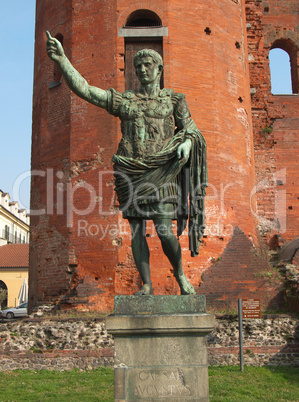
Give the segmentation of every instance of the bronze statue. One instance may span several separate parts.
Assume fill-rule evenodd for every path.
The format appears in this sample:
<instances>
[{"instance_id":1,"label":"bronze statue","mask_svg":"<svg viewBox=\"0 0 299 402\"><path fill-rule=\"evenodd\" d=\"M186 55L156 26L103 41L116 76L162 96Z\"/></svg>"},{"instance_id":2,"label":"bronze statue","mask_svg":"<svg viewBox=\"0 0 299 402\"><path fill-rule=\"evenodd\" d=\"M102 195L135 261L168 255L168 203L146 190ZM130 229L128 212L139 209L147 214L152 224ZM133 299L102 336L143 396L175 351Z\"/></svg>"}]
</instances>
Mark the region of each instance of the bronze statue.
<instances>
[{"instance_id":1,"label":"bronze statue","mask_svg":"<svg viewBox=\"0 0 299 402\"><path fill-rule=\"evenodd\" d=\"M132 250L134 259L144 285L136 294L141 295L152 295L153 291L150 273L149 258L150 254L145 235L145 222L149 219L153 221L164 252L174 269L174 273L183 295L196 293L184 273L182 267L181 247L178 238L185 228L189 218L189 246L192 256L198 255L199 244L204 230L204 199L207 182L206 155L206 144L204 138L193 122L184 95L169 89L160 89L160 80L163 68L163 60L157 52L147 49L139 51L134 58L134 64L140 84L139 91L126 91L122 94L113 89L105 90L91 86L87 82L72 65L65 55L61 43L47 32L47 52L49 57L58 64L67 83L71 90L80 97L95 105L105 109L111 114L120 118L122 137L117 152L113 157L115 177L115 188L123 217L129 220L132 233ZM177 238L173 233L172 220L177 220Z\"/></svg>"}]
</instances>

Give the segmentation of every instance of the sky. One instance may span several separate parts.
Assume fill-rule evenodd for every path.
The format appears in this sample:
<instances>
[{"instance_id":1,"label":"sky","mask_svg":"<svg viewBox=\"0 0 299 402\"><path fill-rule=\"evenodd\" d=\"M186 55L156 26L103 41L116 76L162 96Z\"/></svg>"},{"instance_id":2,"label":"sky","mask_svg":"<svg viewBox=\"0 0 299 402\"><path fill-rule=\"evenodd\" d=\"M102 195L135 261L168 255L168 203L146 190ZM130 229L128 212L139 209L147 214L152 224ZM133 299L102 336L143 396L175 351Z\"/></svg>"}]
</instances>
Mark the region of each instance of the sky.
<instances>
[{"instance_id":1,"label":"sky","mask_svg":"<svg viewBox=\"0 0 299 402\"><path fill-rule=\"evenodd\" d=\"M25 208L29 213L30 199L30 179L29 175L30 167L31 139L32 111L33 75L34 49L35 0L1 0L0 5L0 86L1 90L0 103L1 130L0 163L0 189L10 194L11 200L18 201L21 208ZM282 66L284 62L289 71L289 58L287 54L279 49L272 49L270 56L270 64L274 82L279 86L272 86L272 93L291 93L290 74L284 74Z\"/></svg>"},{"instance_id":2,"label":"sky","mask_svg":"<svg viewBox=\"0 0 299 402\"><path fill-rule=\"evenodd\" d=\"M1 130L0 153L0 189L10 194L11 200L19 202L20 207L29 211L29 186L30 180L28 176L30 168L31 138L32 110L33 75L34 45L35 0L0 0L0 86L1 90L0 103Z\"/></svg>"},{"instance_id":3,"label":"sky","mask_svg":"<svg viewBox=\"0 0 299 402\"><path fill-rule=\"evenodd\" d=\"M271 75L271 90L273 94L292 94L292 89L290 69L290 58L288 53L281 49L276 48L271 50L269 56Z\"/></svg>"}]
</instances>

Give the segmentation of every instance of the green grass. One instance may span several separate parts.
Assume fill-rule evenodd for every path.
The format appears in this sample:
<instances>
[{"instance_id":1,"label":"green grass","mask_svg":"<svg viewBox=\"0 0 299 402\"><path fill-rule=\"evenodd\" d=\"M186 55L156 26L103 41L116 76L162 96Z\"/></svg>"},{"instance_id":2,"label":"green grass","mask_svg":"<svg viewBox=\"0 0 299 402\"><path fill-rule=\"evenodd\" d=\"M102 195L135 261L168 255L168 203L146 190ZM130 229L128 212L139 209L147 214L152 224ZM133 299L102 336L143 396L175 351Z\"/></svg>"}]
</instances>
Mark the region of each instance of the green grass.
<instances>
[{"instance_id":1,"label":"green grass","mask_svg":"<svg viewBox=\"0 0 299 402\"><path fill-rule=\"evenodd\" d=\"M99 368L98 370L81 372L77 370L67 372L47 371L43 370L38 372L22 370L7 372L0 372L0 401L89 401L104 401L113 401L113 370L109 368ZM224 367L209 367L210 389L210 401L217 401L285 401L299 401L299 369L286 367L245 367L243 374L237 366L226 366Z\"/></svg>"},{"instance_id":2,"label":"green grass","mask_svg":"<svg viewBox=\"0 0 299 402\"><path fill-rule=\"evenodd\" d=\"M114 390L113 379L113 369L109 368L99 368L98 370L92 371L82 371L75 370L68 372L49 371L43 370L37 372L35 371L20 370L0 373L0 401L82 401L86 401L90 402L97 401L113 401L113 394Z\"/></svg>"},{"instance_id":3,"label":"green grass","mask_svg":"<svg viewBox=\"0 0 299 402\"><path fill-rule=\"evenodd\" d=\"M265 401L269 402L273 401L299 401L299 368L283 367L255 367L251 366L245 367L244 372L241 372L239 367L233 366L225 367L209 367L210 389L210 400L213 401Z\"/></svg>"}]
</instances>

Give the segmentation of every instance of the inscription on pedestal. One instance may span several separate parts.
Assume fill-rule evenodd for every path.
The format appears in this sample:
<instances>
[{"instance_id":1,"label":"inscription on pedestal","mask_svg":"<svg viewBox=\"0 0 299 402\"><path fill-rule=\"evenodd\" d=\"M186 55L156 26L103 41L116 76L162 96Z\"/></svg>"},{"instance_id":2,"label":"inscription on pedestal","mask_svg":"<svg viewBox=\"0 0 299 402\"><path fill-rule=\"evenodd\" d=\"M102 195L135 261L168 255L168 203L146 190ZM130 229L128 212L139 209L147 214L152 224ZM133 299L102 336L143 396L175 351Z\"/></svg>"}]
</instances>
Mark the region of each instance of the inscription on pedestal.
<instances>
[{"instance_id":1,"label":"inscription on pedestal","mask_svg":"<svg viewBox=\"0 0 299 402\"><path fill-rule=\"evenodd\" d=\"M114 383L115 387L114 400L121 402L131 402L135 401L148 402L160 401L183 402L209 402L209 396L207 350L206 335L212 331L215 325L215 318L205 312L196 313L199 308L205 304L205 298L187 296L138 296L117 297L116 303L115 314L106 318L106 330L114 336L115 346L115 379ZM173 313L177 309L181 311L177 314Z\"/></svg>"},{"instance_id":2,"label":"inscription on pedestal","mask_svg":"<svg viewBox=\"0 0 299 402\"><path fill-rule=\"evenodd\" d=\"M172 368L168 367L162 368L157 368L146 369L140 368L131 368L126 370L126 395L129 400L156 399L170 399L183 398L185 400L197 398L201 396L198 384L198 377L204 375L204 371L199 368L174 367Z\"/></svg>"},{"instance_id":3,"label":"inscription on pedestal","mask_svg":"<svg viewBox=\"0 0 299 402\"><path fill-rule=\"evenodd\" d=\"M136 378L133 379L132 384L132 389L134 396L141 399L144 398L160 398L173 396L174 397L182 396L186 397L188 396L192 396L192 392L189 385L186 383L186 379L184 374L181 369L177 369L176 371L172 370L157 370L153 371L149 370L140 370Z\"/></svg>"}]
</instances>

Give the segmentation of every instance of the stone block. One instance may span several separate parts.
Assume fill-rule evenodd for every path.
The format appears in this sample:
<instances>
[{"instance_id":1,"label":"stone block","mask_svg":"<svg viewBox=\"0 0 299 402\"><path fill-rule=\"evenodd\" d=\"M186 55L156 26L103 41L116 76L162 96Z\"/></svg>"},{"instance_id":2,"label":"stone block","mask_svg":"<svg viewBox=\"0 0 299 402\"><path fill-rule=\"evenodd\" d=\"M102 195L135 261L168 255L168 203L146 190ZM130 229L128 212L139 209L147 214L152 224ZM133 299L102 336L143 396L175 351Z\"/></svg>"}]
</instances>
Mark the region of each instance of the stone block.
<instances>
[{"instance_id":1,"label":"stone block","mask_svg":"<svg viewBox=\"0 0 299 402\"><path fill-rule=\"evenodd\" d=\"M138 400L147 401L165 400L178 401L208 401L208 372L206 335L212 331L215 325L214 316L205 313L205 296L151 296L147 297L139 296L116 296L115 314L107 317L106 322L107 331L114 336L115 348L115 401L134 401ZM174 313L177 306L180 313ZM198 313L198 309L204 311ZM166 313L162 312L165 307ZM189 312L185 314L180 311Z\"/></svg>"},{"instance_id":2,"label":"stone block","mask_svg":"<svg viewBox=\"0 0 299 402\"><path fill-rule=\"evenodd\" d=\"M138 296L115 296L114 303L114 311L116 315L136 315L140 314L145 315L153 315L162 313L165 314L187 314L206 313L206 300L204 295L190 295L178 297L174 295L160 296L145 296L141 298Z\"/></svg>"}]
</instances>

